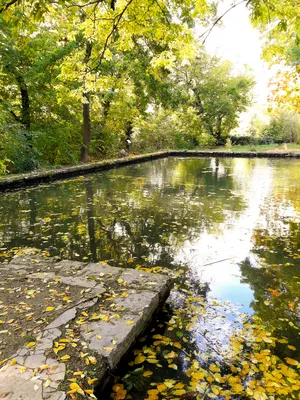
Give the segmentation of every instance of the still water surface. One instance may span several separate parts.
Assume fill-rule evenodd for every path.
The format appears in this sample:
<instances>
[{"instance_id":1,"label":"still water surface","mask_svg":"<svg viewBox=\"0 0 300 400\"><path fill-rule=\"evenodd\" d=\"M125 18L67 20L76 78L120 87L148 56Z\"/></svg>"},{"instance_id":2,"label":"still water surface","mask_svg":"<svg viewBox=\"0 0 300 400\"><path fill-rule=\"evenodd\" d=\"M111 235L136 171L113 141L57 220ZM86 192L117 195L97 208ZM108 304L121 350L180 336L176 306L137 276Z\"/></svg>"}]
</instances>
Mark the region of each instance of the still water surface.
<instances>
[{"instance_id":1,"label":"still water surface","mask_svg":"<svg viewBox=\"0 0 300 400\"><path fill-rule=\"evenodd\" d=\"M299 160L242 159L169 158L124 167L70 180L63 181L24 190L2 194L0 202L0 245L2 254L16 247L34 247L49 251L50 255L81 261L106 261L111 265L134 268L138 266L150 268L158 266L173 270L181 271L180 282L189 281L195 293L242 305L240 310L256 314L296 345L299 340L298 332L288 322L298 326L297 300L300 294L300 171ZM168 303L176 302L176 296L172 295Z\"/></svg>"}]
</instances>

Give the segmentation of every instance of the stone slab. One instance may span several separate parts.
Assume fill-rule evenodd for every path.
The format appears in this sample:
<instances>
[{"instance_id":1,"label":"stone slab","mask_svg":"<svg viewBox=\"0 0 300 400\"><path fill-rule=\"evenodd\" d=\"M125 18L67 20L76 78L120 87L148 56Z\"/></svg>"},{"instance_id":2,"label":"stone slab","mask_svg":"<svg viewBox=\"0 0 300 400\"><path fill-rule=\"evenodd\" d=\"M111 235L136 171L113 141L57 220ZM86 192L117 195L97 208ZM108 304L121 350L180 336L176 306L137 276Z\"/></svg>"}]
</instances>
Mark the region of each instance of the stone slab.
<instances>
[{"instance_id":1,"label":"stone slab","mask_svg":"<svg viewBox=\"0 0 300 400\"><path fill-rule=\"evenodd\" d=\"M166 298L171 288L172 282L167 276L150 274L142 271L113 267L97 263L82 263L70 261L59 261L49 258L45 260L36 254L29 254L24 257L13 258L11 272L18 277L21 271L31 278L47 284L58 280L63 283L77 287L83 297L77 303L62 313L47 325L36 340L34 348L18 348L0 369L0 399L3 393L6 399L17 400L62 400L66 399L66 394L59 389L66 379L67 372L72 366L72 359L66 362L61 362L60 355L54 354L53 349L66 334L67 330L75 330L82 339L85 351L89 351L97 358L97 372L98 384L104 385L110 372L116 367L139 336L147 327L156 311ZM91 373L94 367L90 363ZM9 263L6 267L11 268Z\"/></svg>"},{"instance_id":2,"label":"stone slab","mask_svg":"<svg viewBox=\"0 0 300 400\"><path fill-rule=\"evenodd\" d=\"M28 380L24 380L23 378L19 377L12 376L5 379L0 379L0 397L4 398L7 400L23 400L27 399L36 400L43 400L42 392L42 386L38 383Z\"/></svg>"}]
</instances>

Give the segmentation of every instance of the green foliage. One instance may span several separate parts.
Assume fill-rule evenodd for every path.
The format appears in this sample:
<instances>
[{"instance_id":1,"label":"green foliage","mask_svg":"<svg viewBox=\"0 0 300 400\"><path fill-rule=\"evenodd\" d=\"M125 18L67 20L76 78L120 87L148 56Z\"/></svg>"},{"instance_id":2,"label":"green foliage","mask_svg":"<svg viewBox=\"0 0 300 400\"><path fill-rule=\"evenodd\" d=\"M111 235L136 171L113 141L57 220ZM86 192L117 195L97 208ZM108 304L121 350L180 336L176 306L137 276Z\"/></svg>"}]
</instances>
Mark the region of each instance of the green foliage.
<instances>
[{"instance_id":1,"label":"green foliage","mask_svg":"<svg viewBox=\"0 0 300 400\"><path fill-rule=\"evenodd\" d=\"M37 154L36 150L33 146L32 142L32 138L29 133L16 124L7 125L2 123L0 126L0 141L1 145L0 149L1 163L1 173L18 173L32 170L39 166Z\"/></svg>"},{"instance_id":2,"label":"green foliage","mask_svg":"<svg viewBox=\"0 0 300 400\"><path fill-rule=\"evenodd\" d=\"M191 106L184 111L175 111L162 109L156 110L150 113L144 118L140 118L135 121L135 133L133 139L132 150L138 152L158 150L169 148L170 149L190 149L196 146L202 145L202 146L214 144L214 139L202 129L201 122L195 110Z\"/></svg>"},{"instance_id":3,"label":"green foliage","mask_svg":"<svg viewBox=\"0 0 300 400\"><path fill-rule=\"evenodd\" d=\"M3 158L12 160L14 168L3 167L8 162L1 162L1 171L29 169L39 165L43 166L74 163L78 162L83 149L87 159L89 150L93 158L115 154L122 148L128 148L128 141L133 141L132 150L141 151L168 147L188 149L200 145L225 144L226 138L238 124L239 115L251 104L251 90L254 83L248 71L236 73L230 63L208 55L201 51L195 38L193 29L196 23L207 26L217 7L215 1L199 0L168 1L132 0L113 2L106 0L94 2L84 1L77 3L67 0L55 2L44 0L24 0L8 1L2 0L0 6L0 110L3 134L8 135L12 124L16 132L8 142L17 147L7 153L2 150ZM291 0L284 1L272 0L267 4L256 0L247 3L253 23L265 32L270 29L276 40L267 43L266 57L273 60L278 56L287 60L296 72L299 65L299 21L297 9ZM297 135L291 136L285 131L283 140L295 141ZM278 130L274 125L269 136L277 140ZM293 99L293 107L297 109L297 102L289 89L288 97ZM84 147L80 137L84 133ZM28 135L31 139L27 146Z\"/></svg>"},{"instance_id":4,"label":"green foliage","mask_svg":"<svg viewBox=\"0 0 300 400\"><path fill-rule=\"evenodd\" d=\"M299 2L292 0L270 0L267 2L259 0L247 1L247 5L251 13L251 19L254 26L260 29L265 39L263 55L265 59L272 63L275 63L282 60L289 64L292 64L294 60L291 56L292 49L296 49L299 48L300 27L300 21L299 17L300 13L300 7Z\"/></svg>"},{"instance_id":5,"label":"green foliage","mask_svg":"<svg viewBox=\"0 0 300 400\"><path fill-rule=\"evenodd\" d=\"M300 143L300 115L296 113L290 111L282 110L279 114L272 117L269 124L263 129L264 136L271 137L276 141L280 141L288 143Z\"/></svg>"},{"instance_id":6,"label":"green foliage","mask_svg":"<svg viewBox=\"0 0 300 400\"><path fill-rule=\"evenodd\" d=\"M202 126L202 129L213 137L217 144L224 144L226 138L229 134L231 130L238 126L238 119L241 112L245 111L252 101L251 91L254 85L254 81L248 71L238 74L234 73L232 65L227 61L223 61L216 57L210 57L202 51L195 60L188 64L183 65L176 74L175 80L184 88L186 100L193 108L197 114Z\"/></svg>"}]
</instances>

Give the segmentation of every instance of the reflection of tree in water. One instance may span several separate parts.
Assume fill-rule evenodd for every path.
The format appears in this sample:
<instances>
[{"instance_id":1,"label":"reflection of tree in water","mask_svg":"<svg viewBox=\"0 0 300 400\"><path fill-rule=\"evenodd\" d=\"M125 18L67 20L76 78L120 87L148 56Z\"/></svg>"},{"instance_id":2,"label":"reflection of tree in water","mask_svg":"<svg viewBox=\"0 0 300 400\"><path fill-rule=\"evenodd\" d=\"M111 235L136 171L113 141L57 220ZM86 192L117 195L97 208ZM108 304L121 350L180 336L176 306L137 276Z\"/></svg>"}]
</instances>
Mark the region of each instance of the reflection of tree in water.
<instances>
[{"instance_id":1,"label":"reflection of tree in water","mask_svg":"<svg viewBox=\"0 0 300 400\"><path fill-rule=\"evenodd\" d=\"M163 159L151 163L139 164L87 177L18 192L6 194L2 201L3 216L0 235L8 248L19 246L30 246L49 250L52 255L79 260L107 260L116 265L134 257L135 263L166 266L173 266L175 253L185 240L197 237L204 229L217 231L219 223L226 220L229 210L241 211L245 206L241 196L231 196L230 191L236 189L232 173L232 163L227 163L224 168L223 161L211 168L211 161L204 159ZM221 164L223 173L219 173Z\"/></svg>"},{"instance_id":2,"label":"reflection of tree in water","mask_svg":"<svg viewBox=\"0 0 300 400\"><path fill-rule=\"evenodd\" d=\"M259 268L251 264L249 260L245 260L241 265L241 270L243 278L243 282L248 283L254 292L255 301L250 304L257 315L268 325L275 328L278 335L287 337L290 345L297 347L299 340L298 330L294 327L299 327L300 317L299 300L300 262L300 234L299 223L291 221L287 221L281 235L269 234L269 230L256 230L253 237L255 246L253 252L257 254L262 261L263 266ZM296 351L290 351L284 346L288 353L283 354L294 358L300 355L300 348ZM283 351L283 347L279 351Z\"/></svg>"}]
</instances>

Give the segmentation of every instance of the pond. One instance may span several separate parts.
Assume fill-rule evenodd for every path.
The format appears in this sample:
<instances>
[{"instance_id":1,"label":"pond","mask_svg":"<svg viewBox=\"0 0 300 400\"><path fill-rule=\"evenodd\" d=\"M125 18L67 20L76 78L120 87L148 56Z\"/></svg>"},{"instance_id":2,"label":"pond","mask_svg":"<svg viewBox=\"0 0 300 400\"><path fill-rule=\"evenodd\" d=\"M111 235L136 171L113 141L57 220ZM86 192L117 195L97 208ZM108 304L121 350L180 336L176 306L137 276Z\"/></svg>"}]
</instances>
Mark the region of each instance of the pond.
<instances>
[{"instance_id":1,"label":"pond","mask_svg":"<svg viewBox=\"0 0 300 400\"><path fill-rule=\"evenodd\" d=\"M297 345L299 340L300 252L300 169L298 160L188 158L162 159L128 166L73 179L2 194L0 202L0 255L2 260L7 259L21 247L33 247L47 251L52 256L82 261L100 261L115 266L144 269L154 272L171 272L175 278L176 286L169 299L165 311L159 317L151 332L147 334L126 364L119 380L134 399L159 398L146 392L149 388L140 376L147 370L151 380L185 380L191 354L206 363L213 357L221 362L222 346L228 347L227 333L241 324L235 317L253 316L261 319L266 326L286 341L289 345L277 343L275 351L279 357L299 358L300 354ZM190 296L199 296L210 308L210 312L196 317L186 313L184 322L178 322L179 313L184 314L183 304L189 304ZM146 367L134 361L146 345L162 355L163 361L149 363ZM168 359L162 348L165 343L153 343L153 336L168 338L177 344L175 364ZM193 326L187 326L188 319L194 322Z\"/></svg>"}]
</instances>

